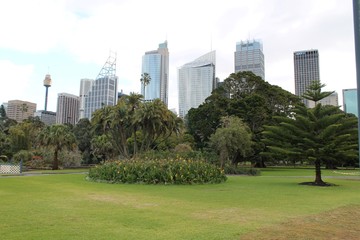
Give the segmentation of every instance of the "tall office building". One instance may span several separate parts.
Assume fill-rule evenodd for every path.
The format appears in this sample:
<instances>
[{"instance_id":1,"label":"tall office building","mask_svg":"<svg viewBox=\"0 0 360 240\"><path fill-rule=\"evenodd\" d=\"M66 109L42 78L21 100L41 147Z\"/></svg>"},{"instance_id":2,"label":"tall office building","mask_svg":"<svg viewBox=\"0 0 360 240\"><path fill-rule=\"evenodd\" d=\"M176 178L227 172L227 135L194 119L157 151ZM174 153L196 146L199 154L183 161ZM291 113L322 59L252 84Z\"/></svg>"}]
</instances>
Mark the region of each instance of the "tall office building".
<instances>
[{"instance_id":1,"label":"tall office building","mask_svg":"<svg viewBox=\"0 0 360 240\"><path fill-rule=\"evenodd\" d=\"M92 84L87 96L85 98L85 108L84 110L85 114L85 118L91 119L92 115L95 110L99 109L104 106L112 106L116 105L118 97L117 86L118 88L118 78L116 75L116 54L112 52L98 75L96 79Z\"/></svg>"},{"instance_id":2,"label":"tall office building","mask_svg":"<svg viewBox=\"0 0 360 240\"><path fill-rule=\"evenodd\" d=\"M169 60L169 52L167 46L167 40L163 43L159 44L158 49L153 51L149 51L145 53L142 58L142 73L148 73L151 78L151 80L149 84L145 86L142 84L141 88L141 92L145 100L152 100L158 98L162 100L168 106L168 94Z\"/></svg>"},{"instance_id":3,"label":"tall office building","mask_svg":"<svg viewBox=\"0 0 360 240\"><path fill-rule=\"evenodd\" d=\"M75 95L66 93L59 93L58 96L57 104L56 123L59 124L64 124L66 123L74 125L76 124L79 118L79 97Z\"/></svg>"},{"instance_id":4,"label":"tall office building","mask_svg":"<svg viewBox=\"0 0 360 240\"><path fill-rule=\"evenodd\" d=\"M7 107L6 112L8 118L15 120L18 122L22 122L24 120L34 116L34 114L36 111L36 103L28 102L29 101L15 100L10 100Z\"/></svg>"},{"instance_id":5,"label":"tall office building","mask_svg":"<svg viewBox=\"0 0 360 240\"><path fill-rule=\"evenodd\" d=\"M263 46L261 42L257 40L247 41L246 42L242 41L236 44L236 50L234 54L235 73L242 71L252 71L255 75L259 76L263 79L265 79L265 66L264 61Z\"/></svg>"},{"instance_id":6,"label":"tall office building","mask_svg":"<svg viewBox=\"0 0 360 240\"><path fill-rule=\"evenodd\" d=\"M191 108L196 108L205 101L205 99L209 96L216 86L215 70L216 62L216 51L212 51L204 55L191 62L184 65L178 69L178 81L179 115L183 119Z\"/></svg>"},{"instance_id":7,"label":"tall office building","mask_svg":"<svg viewBox=\"0 0 360 240\"><path fill-rule=\"evenodd\" d=\"M354 89L343 89L342 94L343 92L343 108L344 112L349 113L355 114L358 118L358 107L357 94L357 90L356 88Z\"/></svg>"},{"instance_id":8,"label":"tall office building","mask_svg":"<svg viewBox=\"0 0 360 240\"><path fill-rule=\"evenodd\" d=\"M319 55L318 50L307 50L305 51L298 51L293 53L294 61L294 66L295 88L295 94L301 98L308 86L315 80L320 80L319 59ZM309 100L303 99L304 104L309 107L312 107L313 105Z\"/></svg>"},{"instance_id":9,"label":"tall office building","mask_svg":"<svg viewBox=\"0 0 360 240\"><path fill-rule=\"evenodd\" d=\"M89 79L81 79L80 84L80 90L79 94L80 100L79 119L85 118L85 98L88 97L89 93L90 90L94 81L95 80Z\"/></svg>"}]
</instances>

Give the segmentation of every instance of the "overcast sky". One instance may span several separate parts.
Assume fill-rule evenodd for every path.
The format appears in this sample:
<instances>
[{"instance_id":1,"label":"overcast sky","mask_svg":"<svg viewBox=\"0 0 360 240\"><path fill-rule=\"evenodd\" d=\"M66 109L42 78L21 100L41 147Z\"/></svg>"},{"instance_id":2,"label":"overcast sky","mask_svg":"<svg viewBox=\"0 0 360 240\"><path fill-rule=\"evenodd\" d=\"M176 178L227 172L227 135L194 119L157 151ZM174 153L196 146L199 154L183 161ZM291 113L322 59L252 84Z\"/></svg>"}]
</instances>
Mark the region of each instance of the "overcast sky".
<instances>
[{"instance_id":1,"label":"overcast sky","mask_svg":"<svg viewBox=\"0 0 360 240\"><path fill-rule=\"evenodd\" d=\"M37 103L37 110L44 109L45 90L43 80L46 74L50 72L53 82L52 86L49 90L48 110L56 111L57 94L63 92L79 95L80 78L95 79L106 60L110 50L117 52L117 74L119 78L119 89L125 93L140 92L141 60L145 52L158 49L158 44L167 40L170 54L169 99L169 108L178 108L177 89L177 68L212 50L216 50L216 75L222 81L234 71L234 53L237 42L255 39L262 40L265 59L265 80L294 93L294 80L293 51L318 49L320 58L320 80L327 85L325 90L336 90L339 95L339 104L342 105L342 88L356 88L356 81L352 5L352 0L303 0L299 1L279 0L186 0L179 1L161 0L13 0L0 2L0 79L0 103L16 99Z\"/></svg>"}]
</instances>

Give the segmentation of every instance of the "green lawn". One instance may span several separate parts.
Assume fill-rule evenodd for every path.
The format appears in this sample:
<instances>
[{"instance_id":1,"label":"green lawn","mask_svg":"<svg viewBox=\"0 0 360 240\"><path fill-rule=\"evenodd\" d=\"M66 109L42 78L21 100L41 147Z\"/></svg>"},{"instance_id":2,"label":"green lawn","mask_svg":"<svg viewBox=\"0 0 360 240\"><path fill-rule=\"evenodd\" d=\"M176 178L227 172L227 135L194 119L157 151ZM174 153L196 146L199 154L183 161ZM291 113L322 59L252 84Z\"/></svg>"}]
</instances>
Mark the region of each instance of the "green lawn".
<instances>
[{"instance_id":1,"label":"green lawn","mask_svg":"<svg viewBox=\"0 0 360 240\"><path fill-rule=\"evenodd\" d=\"M85 180L85 174L59 174L34 176L0 177L0 239L7 239L163 239L217 239L333 239L349 239L353 236L360 236L360 176L355 176L350 179L335 178L343 175L329 171L324 171L324 180L339 185L332 187L319 187L299 185L298 183L313 180L314 171L310 169L266 169L259 177L231 176L225 184L188 186L109 184L89 182Z\"/></svg>"}]
</instances>

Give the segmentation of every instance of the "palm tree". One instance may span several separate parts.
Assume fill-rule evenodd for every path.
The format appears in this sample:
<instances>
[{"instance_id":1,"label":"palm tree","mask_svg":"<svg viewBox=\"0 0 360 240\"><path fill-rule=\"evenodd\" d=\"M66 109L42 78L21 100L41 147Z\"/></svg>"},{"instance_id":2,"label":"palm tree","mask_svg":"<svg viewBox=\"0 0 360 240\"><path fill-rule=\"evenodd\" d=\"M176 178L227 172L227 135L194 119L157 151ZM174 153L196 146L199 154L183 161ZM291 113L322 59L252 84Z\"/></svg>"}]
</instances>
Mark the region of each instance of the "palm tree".
<instances>
[{"instance_id":1,"label":"palm tree","mask_svg":"<svg viewBox=\"0 0 360 240\"><path fill-rule=\"evenodd\" d=\"M143 85L146 86L150 83L151 79L150 75L149 74L145 72L146 73L142 73L141 75L141 79L140 80Z\"/></svg>"},{"instance_id":2,"label":"palm tree","mask_svg":"<svg viewBox=\"0 0 360 240\"><path fill-rule=\"evenodd\" d=\"M138 124L139 128L141 128L143 136L143 139L140 150L144 151L149 150L152 145L160 138L158 137L164 137L163 141L167 139L172 133L178 133L182 125L182 121L178 118L171 111L167 109L166 105L159 99L155 99L154 101L150 102L145 102L139 109L135 114L134 118L134 122Z\"/></svg>"},{"instance_id":3,"label":"palm tree","mask_svg":"<svg viewBox=\"0 0 360 240\"><path fill-rule=\"evenodd\" d=\"M134 121L135 112L138 110L141 104L141 100L143 99L143 96L139 94L134 93L130 93L130 95L126 97L126 99L129 109L129 116L131 119L131 123L133 131L134 142L133 149L133 155L135 158L138 150L137 143L137 138L136 133L138 129L138 125L136 121Z\"/></svg>"},{"instance_id":4,"label":"palm tree","mask_svg":"<svg viewBox=\"0 0 360 240\"><path fill-rule=\"evenodd\" d=\"M91 141L92 148L93 150L93 154L97 157L102 159L100 160L106 160L110 159L115 156L114 151L111 140L109 136L105 134L102 135L94 137Z\"/></svg>"},{"instance_id":5,"label":"palm tree","mask_svg":"<svg viewBox=\"0 0 360 240\"><path fill-rule=\"evenodd\" d=\"M24 119L24 112L27 112L28 110L28 105L25 103L23 103L20 108L20 110L22 113L22 122Z\"/></svg>"},{"instance_id":6,"label":"palm tree","mask_svg":"<svg viewBox=\"0 0 360 240\"><path fill-rule=\"evenodd\" d=\"M76 140L75 136L67 125L62 125L59 124L55 125L47 126L38 136L40 144L45 146L48 147L52 147L54 150L54 156L52 170L56 170L59 169L59 163L58 156L59 152L63 150L64 149L71 149L75 146Z\"/></svg>"}]
</instances>

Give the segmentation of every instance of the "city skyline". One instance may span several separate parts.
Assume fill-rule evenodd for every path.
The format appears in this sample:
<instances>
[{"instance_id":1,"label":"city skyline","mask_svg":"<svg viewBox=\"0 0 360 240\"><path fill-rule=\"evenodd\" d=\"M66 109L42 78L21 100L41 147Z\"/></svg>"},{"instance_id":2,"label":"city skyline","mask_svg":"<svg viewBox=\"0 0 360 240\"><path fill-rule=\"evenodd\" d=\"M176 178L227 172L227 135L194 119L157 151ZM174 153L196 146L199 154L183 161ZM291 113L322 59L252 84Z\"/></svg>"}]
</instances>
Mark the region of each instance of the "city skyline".
<instances>
[{"instance_id":1,"label":"city skyline","mask_svg":"<svg viewBox=\"0 0 360 240\"><path fill-rule=\"evenodd\" d=\"M95 0L83 1L60 0L53 2L38 0L41 9L32 8L33 3L26 1L16 0L0 3L0 18L5 35L0 39L0 70L6 85L0 89L0 103L16 99L37 103L37 109L42 110L45 97L43 81L45 75L50 74L53 82L49 90L48 111L56 111L57 93L64 92L78 95L80 79L86 78L95 79L111 49L117 53L118 90L127 94L131 92L140 92L141 56L160 42L168 41L169 55L169 108L178 108L177 83L177 68L206 52L217 50L217 77L222 81L234 71L234 58L235 44L242 40L260 39L264 45L265 65L265 80L294 93L293 52L309 49L318 49L321 55L320 66L321 81L327 85L326 90L336 90L339 94L339 102L342 102L342 89L356 88L355 63L352 11L352 1L328 0L307 0L296 3L282 0L260 1L228 1L226 5L221 2L197 1L191 4L192 8L187 8L189 1L170 5L167 1L156 0L151 2L143 1L99 1ZM186 10L186 17L182 16Z\"/></svg>"}]
</instances>

